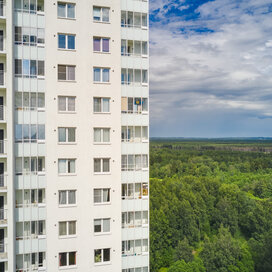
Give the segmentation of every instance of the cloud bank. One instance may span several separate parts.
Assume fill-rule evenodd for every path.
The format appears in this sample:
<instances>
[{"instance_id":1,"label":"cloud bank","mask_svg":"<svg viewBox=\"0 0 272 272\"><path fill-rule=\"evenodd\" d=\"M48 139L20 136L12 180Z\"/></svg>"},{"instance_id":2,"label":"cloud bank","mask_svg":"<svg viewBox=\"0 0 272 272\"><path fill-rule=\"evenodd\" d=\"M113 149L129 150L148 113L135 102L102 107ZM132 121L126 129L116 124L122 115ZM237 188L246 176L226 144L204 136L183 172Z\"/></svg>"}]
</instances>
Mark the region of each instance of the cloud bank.
<instances>
[{"instance_id":1,"label":"cloud bank","mask_svg":"<svg viewBox=\"0 0 272 272\"><path fill-rule=\"evenodd\" d=\"M219 137L228 136L272 136L272 7L271 0L228 0L198 1L152 0L150 4L151 13L150 20L150 41L151 126L151 136Z\"/></svg>"}]
</instances>

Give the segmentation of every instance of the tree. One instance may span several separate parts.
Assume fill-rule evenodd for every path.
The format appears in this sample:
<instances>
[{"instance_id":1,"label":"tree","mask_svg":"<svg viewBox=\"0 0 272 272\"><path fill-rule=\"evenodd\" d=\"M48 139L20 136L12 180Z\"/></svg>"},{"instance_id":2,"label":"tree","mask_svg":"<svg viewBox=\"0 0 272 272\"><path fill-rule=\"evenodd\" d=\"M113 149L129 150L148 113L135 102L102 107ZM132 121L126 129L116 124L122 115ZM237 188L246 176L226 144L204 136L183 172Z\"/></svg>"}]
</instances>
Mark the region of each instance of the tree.
<instances>
[{"instance_id":1,"label":"tree","mask_svg":"<svg viewBox=\"0 0 272 272\"><path fill-rule=\"evenodd\" d=\"M184 260L186 262L191 262L193 260L193 256L192 251L193 251L193 247L190 246L188 241L186 237L181 241L179 241L177 247L176 246L175 259L176 261L180 260Z\"/></svg>"}]
</instances>

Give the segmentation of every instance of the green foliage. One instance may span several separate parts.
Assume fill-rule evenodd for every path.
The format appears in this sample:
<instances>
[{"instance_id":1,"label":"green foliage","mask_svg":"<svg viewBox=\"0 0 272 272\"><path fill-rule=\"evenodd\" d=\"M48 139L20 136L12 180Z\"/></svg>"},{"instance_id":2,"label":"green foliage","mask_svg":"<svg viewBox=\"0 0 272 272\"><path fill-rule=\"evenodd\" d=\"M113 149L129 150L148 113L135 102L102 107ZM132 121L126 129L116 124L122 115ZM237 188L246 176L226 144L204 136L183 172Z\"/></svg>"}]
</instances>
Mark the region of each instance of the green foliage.
<instances>
[{"instance_id":1,"label":"green foliage","mask_svg":"<svg viewBox=\"0 0 272 272\"><path fill-rule=\"evenodd\" d=\"M246 146L241 143L228 145L196 143L165 143L161 144L155 143L151 145L150 168L151 179L150 194L150 236L151 250L150 259L152 272L200 271L215 272L249 272L254 271L261 272L272 271L272 153L258 152L271 147L263 147L250 145Z\"/></svg>"}]
</instances>

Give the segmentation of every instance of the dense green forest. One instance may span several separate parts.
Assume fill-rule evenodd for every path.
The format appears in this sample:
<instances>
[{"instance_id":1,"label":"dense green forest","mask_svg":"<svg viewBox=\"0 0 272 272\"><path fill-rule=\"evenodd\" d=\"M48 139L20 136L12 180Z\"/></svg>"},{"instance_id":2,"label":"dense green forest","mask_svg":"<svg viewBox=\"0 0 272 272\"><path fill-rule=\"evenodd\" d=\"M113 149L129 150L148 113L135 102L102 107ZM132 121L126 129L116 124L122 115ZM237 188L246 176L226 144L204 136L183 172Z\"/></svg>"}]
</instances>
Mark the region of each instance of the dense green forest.
<instances>
[{"instance_id":1,"label":"dense green forest","mask_svg":"<svg viewBox=\"0 0 272 272\"><path fill-rule=\"evenodd\" d=\"M272 272L272 141L183 141L157 141L151 141L150 164L150 199L150 216L151 272L236 272L241 271Z\"/></svg>"}]
</instances>

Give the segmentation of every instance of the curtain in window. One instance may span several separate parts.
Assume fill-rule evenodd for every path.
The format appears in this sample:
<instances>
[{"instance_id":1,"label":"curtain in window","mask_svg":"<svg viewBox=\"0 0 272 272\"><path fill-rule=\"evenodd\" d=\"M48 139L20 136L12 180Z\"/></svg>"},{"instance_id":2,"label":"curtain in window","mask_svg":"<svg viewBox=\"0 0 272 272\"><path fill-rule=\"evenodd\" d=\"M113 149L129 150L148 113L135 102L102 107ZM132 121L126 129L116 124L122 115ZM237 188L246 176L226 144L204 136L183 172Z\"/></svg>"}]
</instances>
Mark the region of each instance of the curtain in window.
<instances>
[{"instance_id":1,"label":"curtain in window","mask_svg":"<svg viewBox=\"0 0 272 272\"><path fill-rule=\"evenodd\" d=\"M102 21L105 22L109 22L109 8L102 8Z\"/></svg>"},{"instance_id":2,"label":"curtain in window","mask_svg":"<svg viewBox=\"0 0 272 272\"><path fill-rule=\"evenodd\" d=\"M122 170L127 170L127 155L122 155L121 159L122 163L122 167L121 165Z\"/></svg>"},{"instance_id":3,"label":"curtain in window","mask_svg":"<svg viewBox=\"0 0 272 272\"><path fill-rule=\"evenodd\" d=\"M101 189L94 189L94 203L100 203L101 201L101 191L102 193Z\"/></svg>"},{"instance_id":4,"label":"curtain in window","mask_svg":"<svg viewBox=\"0 0 272 272\"><path fill-rule=\"evenodd\" d=\"M144 225L148 224L148 211L143 211L142 218L142 224Z\"/></svg>"},{"instance_id":5,"label":"curtain in window","mask_svg":"<svg viewBox=\"0 0 272 272\"><path fill-rule=\"evenodd\" d=\"M96 82L100 82L101 81L101 77L100 72L101 74L101 69L99 68L94 68L93 73L94 71L94 81Z\"/></svg>"},{"instance_id":6,"label":"curtain in window","mask_svg":"<svg viewBox=\"0 0 272 272\"><path fill-rule=\"evenodd\" d=\"M66 222L59 222L59 236L67 235L67 231Z\"/></svg>"},{"instance_id":7,"label":"curtain in window","mask_svg":"<svg viewBox=\"0 0 272 272\"><path fill-rule=\"evenodd\" d=\"M58 65L58 80L66 80L66 66L64 65Z\"/></svg>"},{"instance_id":8,"label":"curtain in window","mask_svg":"<svg viewBox=\"0 0 272 272\"><path fill-rule=\"evenodd\" d=\"M133 198L134 196L134 184L133 183L129 183L128 186L128 197Z\"/></svg>"},{"instance_id":9,"label":"curtain in window","mask_svg":"<svg viewBox=\"0 0 272 272\"><path fill-rule=\"evenodd\" d=\"M128 155L128 170L134 170L135 166L135 162L134 155Z\"/></svg>"},{"instance_id":10,"label":"curtain in window","mask_svg":"<svg viewBox=\"0 0 272 272\"><path fill-rule=\"evenodd\" d=\"M66 191L59 191L59 203L60 205L64 205L67 204L67 196Z\"/></svg>"},{"instance_id":11,"label":"curtain in window","mask_svg":"<svg viewBox=\"0 0 272 272\"><path fill-rule=\"evenodd\" d=\"M148 75L147 70L142 70L142 83L148 83Z\"/></svg>"},{"instance_id":12,"label":"curtain in window","mask_svg":"<svg viewBox=\"0 0 272 272\"><path fill-rule=\"evenodd\" d=\"M133 75L133 69L128 69L127 74L127 84L130 84L134 82Z\"/></svg>"},{"instance_id":13,"label":"curtain in window","mask_svg":"<svg viewBox=\"0 0 272 272\"><path fill-rule=\"evenodd\" d=\"M103 159L103 172L109 172L110 170L110 160L108 159Z\"/></svg>"},{"instance_id":14,"label":"curtain in window","mask_svg":"<svg viewBox=\"0 0 272 272\"><path fill-rule=\"evenodd\" d=\"M128 225L130 226L134 226L134 212L128 212Z\"/></svg>"},{"instance_id":15,"label":"curtain in window","mask_svg":"<svg viewBox=\"0 0 272 272\"><path fill-rule=\"evenodd\" d=\"M135 141L140 142L141 140L141 127L140 126L136 126L135 129L135 138L134 136L135 140Z\"/></svg>"},{"instance_id":16,"label":"curtain in window","mask_svg":"<svg viewBox=\"0 0 272 272\"><path fill-rule=\"evenodd\" d=\"M73 4L67 4L67 17L70 18L75 18L75 5Z\"/></svg>"},{"instance_id":17,"label":"curtain in window","mask_svg":"<svg viewBox=\"0 0 272 272\"><path fill-rule=\"evenodd\" d=\"M126 98L128 99L128 113L133 113L133 98L131 97Z\"/></svg>"},{"instance_id":18,"label":"curtain in window","mask_svg":"<svg viewBox=\"0 0 272 272\"><path fill-rule=\"evenodd\" d=\"M61 111L66 111L66 98L64 97L59 97L58 100L58 110Z\"/></svg>"},{"instance_id":19,"label":"curtain in window","mask_svg":"<svg viewBox=\"0 0 272 272\"><path fill-rule=\"evenodd\" d=\"M109 82L109 69L103 69L103 74L102 81L105 82Z\"/></svg>"},{"instance_id":20,"label":"curtain in window","mask_svg":"<svg viewBox=\"0 0 272 272\"><path fill-rule=\"evenodd\" d=\"M140 198L141 194L141 183L135 183L135 196L136 198Z\"/></svg>"},{"instance_id":21,"label":"curtain in window","mask_svg":"<svg viewBox=\"0 0 272 272\"><path fill-rule=\"evenodd\" d=\"M110 99L106 98L103 98L103 112L110 112Z\"/></svg>"},{"instance_id":22,"label":"curtain in window","mask_svg":"<svg viewBox=\"0 0 272 272\"><path fill-rule=\"evenodd\" d=\"M68 80L75 80L75 66L69 66L67 67L68 69Z\"/></svg>"},{"instance_id":23,"label":"curtain in window","mask_svg":"<svg viewBox=\"0 0 272 272\"><path fill-rule=\"evenodd\" d=\"M101 129L99 128L95 128L94 131L94 142L101 142Z\"/></svg>"},{"instance_id":24,"label":"curtain in window","mask_svg":"<svg viewBox=\"0 0 272 272\"><path fill-rule=\"evenodd\" d=\"M75 235L76 233L76 222L75 221L71 221L70 223L69 221L69 235Z\"/></svg>"},{"instance_id":25,"label":"curtain in window","mask_svg":"<svg viewBox=\"0 0 272 272\"><path fill-rule=\"evenodd\" d=\"M101 112L101 99L99 98L94 98L93 101L93 106L94 112Z\"/></svg>"},{"instance_id":26,"label":"curtain in window","mask_svg":"<svg viewBox=\"0 0 272 272\"><path fill-rule=\"evenodd\" d=\"M126 55L127 51L126 47L127 49L127 47L126 43L127 45L127 41L125 40L121 40L121 54L122 56Z\"/></svg>"},{"instance_id":27,"label":"curtain in window","mask_svg":"<svg viewBox=\"0 0 272 272\"><path fill-rule=\"evenodd\" d=\"M68 160L68 173L75 173L75 160Z\"/></svg>"},{"instance_id":28,"label":"curtain in window","mask_svg":"<svg viewBox=\"0 0 272 272\"><path fill-rule=\"evenodd\" d=\"M141 162L141 155L135 155L135 170L141 170L142 167Z\"/></svg>"},{"instance_id":29,"label":"curtain in window","mask_svg":"<svg viewBox=\"0 0 272 272\"><path fill-rule=\"evenodd\" d=\"M68 128L68 142L75 142L75 128Z\"/></svg>"},{"instance_id":30,"label":"curtain in window","mask_svg":"<svg viewBox=\"0 0 272 272\"><path fill-rule=\"evenodd\" d=\"M142 242L142 252L148 252L148 239L143 239Z\"/></svg>"},{"instance_id":31,"label":"curtain in window","mask_svg":"<svg viewBox=\"0 0 272 272\"><path fill-rule=\"evenodd\" d=\"M101 17L100 19L101 16L100 14L101 12L101 8L95 7L93 9L93 19L96 21L100 21Z\"/></svg>"},{"instance_id":32,"label":"curtain in window","mask_svg":"<svg viewBox=\"0 0 272 272\"><path fill-rule=\"evenodd\" d=\"M96 173L101 172L101 159L94 159L94 172Z\"/></svg>"},{"instance_id":33,"label":"curtain in window","mask_svg":"<svg viewBox=\"0 0 272 272\"><path fill-rule=\"evenodd\" d=\"M144 168L148 168L148 155L142 155L142 167Z\"/></svg>"},{"instance_id":34,"label":"curtain in window","mask_svg":"<svg viewBox=\"0 0 272 272\"><path fill-rule=\"evenodd\" d=\"M44 95L43 93L38 93L38 107L40 108L44 108L45 104Z\"/></svg>"},{"instance_id":35,"label":"curtain in window","mask_svg":"<svg viewBox=\"0 0 272 272\"><path fill-rule=\"evenodd\" d=\"M142 126L142 139L144 140L148 140L148 127L144 126L143 128ZM145 111L144 106L143 104L143 111Z\"/></svg>"},{"instance_id":36,"label":"curtain in window","mask_svg":"<svg viewBox=\"0 0 272 272\"><path fill-rule=\"evenodd\" d=\"M62 18L66 17L66 4L58 3L58 17L64 17Z\"/></svg>"},{"instance_id":37,"label":"curtain in window","mask_svg":"<svg viewBox=\"0 0 272 272\"><path fill-rule=\"evenodd\" d=\"M137 240L135 240L135 253L138 254L136 255L141 254L141 240L139 239Z\"/></svg>"},{"instance_id":38,"label":"curtain in window","mask_svg":"<svg viewBox=\"0 0 272 272\"><path fill-rule=\"evenodd\" d=\"M106 129L108 128L104 129L103 130L103 142L110 142L110 129Z\"/></svg>"},{"instance_id":39,"label":"curtain in window","mask_svg":"<svg viewBox=\"0 0 272 272\"><path fill-rule=\"evenodd\" d=\"M103 222L103 232L110 232L110 219L104 219Z\"/></svg>"},{"instance_id":40,"label":"curtain in window","mask_svg":"<svg viewBox=\"0 0 272 272\"><path fill-rule=\"evenodd\" d=\"M134 69L135 79L135 83L141 83L141 70L137 69L135 71Z\"/></svg>"},{"instance_id":41,"label":"curtain in window","mask_svg":"<svg viewBox=\"0 0 272 272\"><path fill-rule=\"evenodd\" d=\"M76 192L74 191L68 191L68 204L75 204L76 202Z\"/></svg>"},{"instance_id":42,"label":"curtain in window","mask_svg":"<svg viewBox=\"0 0 272 272\"><path fill-rule=\"evenodd\" d=\"M30 222L25 222L24 225L24 235L25 237L29 237L30 235Z\"/></svg>"},{"instance_id":43,"label":"curtain in window","mask_svg":"<svg viewBox=\"0 0 272 272\"><path fill-rule=\"evenodd\" d=\"M61 173L66 173L66 160L64 159L59 159L58 164L58 173L63 174Z\"/></svg>"},{"instance_id":44,"label":"curtain in window","mask_svg":"<svg viewBox=\"0 0 272 272\"><path fill-rule=\"evenodd\" d=\"M68 35L68 49L75 49L75 36L73 35Z\"/></svg>"},{"instance_id":45,"label":"curtain in window","mask_svg":"<svg viewBox=\"0 0 272 272\"><path fill-rule=\"evenodd\" d=\"M142 215L140 211L136 211L138 212L135 212L135 227L143 225L142 224L142 217L141 219Z\"/></svg>"},{"instance_id":46,"label":"curtain in window","mask_svg":"<svg viewBox=\"0 0 272 272\"><path fill-rule=\"evenodd\" d=\"M134 130L133 126L129 126L128 129L128 141L132 142L134 139Z\"/></svg>"},{"instance_id":47,"label":"curtain in window","mask_svg":"<svg viewBox=\"0 0 272 272\"><path fill-rule=\"evenodd\" d=\"M101 50L100 47L101 49L100 45L101 39L99 38L94 38L93 41L93 50L96 51L100 51Z\"/></svg>"},{"instance_id":48,"label":"curtain in window","mask_svg":"<svg viewBox=\"0 0 272 272\"><path fill-rule=\"evenodd\" d=\"M128 98L126 97L122 97L121 100L121 110L122 112L127 113L128 107Z\"/></svg>"},{"instance_id":49,"label":"curtain in window","mask_svg":"<svg viewBox=\"0 0 272 272\"><path fill-rule=\"evenodd\" d=\"M75 98L73 97L68 97L68 111L75 111Z\"/></svg>"},{"instance_id":50,"label":"curtain in window","mask_svg":"<svg viewBox=\"0 0 272 272\"><path fill-rule=\"evenodd\" d=\"M110 200L110 190L108 189L103 189L103 202L109 202Z\"/></svg>"},{"instance_id":51,"label":"curtain in window","mask_svg":"<svg viewBox=\"0 0 272 272\"><path fill-rule=\"evenodd\" d=\"M103 52L109 52L109 39L103 39L102 42Z\"/></svg>"}]
</instances>

